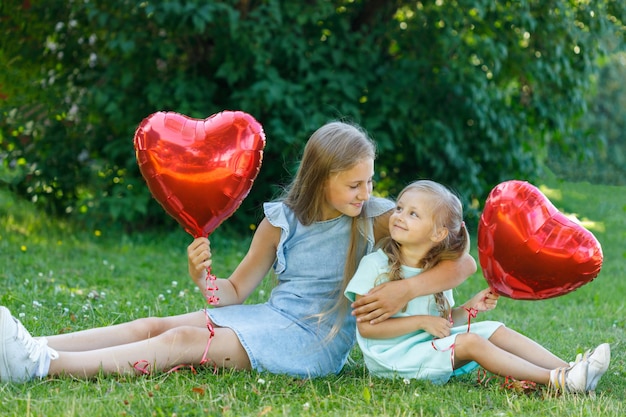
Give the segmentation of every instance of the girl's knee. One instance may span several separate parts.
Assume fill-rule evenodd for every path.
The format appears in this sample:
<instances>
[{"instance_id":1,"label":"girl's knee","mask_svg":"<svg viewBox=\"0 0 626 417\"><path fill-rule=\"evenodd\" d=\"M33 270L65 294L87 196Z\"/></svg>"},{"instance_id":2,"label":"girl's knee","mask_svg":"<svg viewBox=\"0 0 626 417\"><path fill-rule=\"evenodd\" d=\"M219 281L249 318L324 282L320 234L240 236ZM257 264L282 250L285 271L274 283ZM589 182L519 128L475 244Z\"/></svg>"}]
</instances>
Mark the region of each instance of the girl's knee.
<instances>
[{"instance_id":1,"label":"girl's knee","mask_svg":"<svg viewBox=\"0 0 626 417\"><path fill-rule=\"evenodd\" d=\"M455 343L455 347L458 351L460 349L465 351L469 351L475 349L479 349L483 347L488 341L483 337L475 333L465 333L457 335Z\"/></svg>"},{"instance_id":2,"label":"girl's knee","mask_svg":"<svg viewBox=\"0 0 626 417\"><path fill-rule=\"evenodd\" d=\"M132 330L136 333L139 338L149 338L154 337L161 334L167 330L163 319L156 317L148 317L146 318L142 318L135 320L130 323Z\"/></svg>"},{"instance_id":3,"label":"girl's knee","mask_svg":"<svg viewBox=\"0 0 626 417\"><path fill-rule=\"evenodd\" d=\"M191 326L181 326L169 329L163 332L160 336L167 343L179 343L183 345L190 345L200 340L204 342L205 337L209 337L210 332L206 329L202 329Z\"/></svg>"},{"instance_id":4,"label":"girl's knee","mask_svg":"<svg viewBox=\"0 0 626 417\"><path fill-rule=\"evenodd\" d=\"M489 343L486 339L479 335L474 333L463 333L456 336L454 355L456 360L463 362L475 360L478 354L487 348L484 344Z\"/></svg>"}]
</instances>

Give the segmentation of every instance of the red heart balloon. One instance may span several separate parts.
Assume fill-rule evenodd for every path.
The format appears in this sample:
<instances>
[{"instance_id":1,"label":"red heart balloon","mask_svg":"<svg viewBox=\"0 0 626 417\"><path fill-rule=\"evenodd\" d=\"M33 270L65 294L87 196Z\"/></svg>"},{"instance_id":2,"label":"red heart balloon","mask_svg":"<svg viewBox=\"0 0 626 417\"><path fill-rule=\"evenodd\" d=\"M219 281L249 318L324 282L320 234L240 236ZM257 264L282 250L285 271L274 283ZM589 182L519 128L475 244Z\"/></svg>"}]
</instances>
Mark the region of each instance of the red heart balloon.
<instances>
[{"instance_id":1,"label":"red heart balloon","mask_svg":"<svg viewBox=\"0 0 626 417\"><path fill-rule=\"evenodd\" d=\"M171 216L175 219L194 237L207 236L237 209L248 194L261 166L265 139L262 127L252 116L240 111L225 111L201 120L170 112L156 112L142 121L134 134L134 145L139 168L153 196Z\"/></svg>"},{"instance_id":2,"label":"red heart balloon","mask_svg":"<svg viewBox=\"0 0 626 417\"><path fill-rule=\"evenodd\" d=\"M501 183L489 193L478 227L478 247L479 259L485 279L496 293L515 299L535 300L550 298L566 294L593 280L600 273L603 257L600 244L591 232L560 213L541 191L527 182L513 180Z\"/></svg>"}]
</instances>

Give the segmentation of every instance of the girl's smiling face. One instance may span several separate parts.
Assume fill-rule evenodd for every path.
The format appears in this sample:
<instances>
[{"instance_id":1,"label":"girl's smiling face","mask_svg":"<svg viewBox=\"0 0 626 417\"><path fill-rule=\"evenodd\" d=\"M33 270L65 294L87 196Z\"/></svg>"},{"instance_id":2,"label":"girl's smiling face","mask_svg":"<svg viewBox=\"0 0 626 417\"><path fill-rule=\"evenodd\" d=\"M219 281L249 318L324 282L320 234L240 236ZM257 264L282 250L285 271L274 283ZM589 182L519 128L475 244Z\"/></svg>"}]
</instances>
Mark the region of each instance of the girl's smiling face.
<instances>
[{"instance_id":1,"label":"girl's smiling face","mask_svg":"<svg viewBox=\"0 0 626 417\"><path fill-rule=\"evenodd\" d=\"M429 199L430 195L422 191L409 189L401 195L397 201L395 210L391 215L389 221L390 235L396 241L406 250L412 247L421 249L432 247L437 241L434 235L435 228L434 221L434 214Z\"/></svg>"},{"instance_id":2,"label":"girl's smiling face","mask_svg":"<svg viewBox=\"0 0 626 417\"><path fill-rule=\"evenodd\" d=\"M362 211L364 202L368 200L371 194L373 185L372 180L374 172L374 160L371 158L367 158L356 164L351 169L333 174L328 178L325 188L326 202L324 209L323 221L335 218L343 214L352 217L358 216Z\"/></svg>"}]
</instances>

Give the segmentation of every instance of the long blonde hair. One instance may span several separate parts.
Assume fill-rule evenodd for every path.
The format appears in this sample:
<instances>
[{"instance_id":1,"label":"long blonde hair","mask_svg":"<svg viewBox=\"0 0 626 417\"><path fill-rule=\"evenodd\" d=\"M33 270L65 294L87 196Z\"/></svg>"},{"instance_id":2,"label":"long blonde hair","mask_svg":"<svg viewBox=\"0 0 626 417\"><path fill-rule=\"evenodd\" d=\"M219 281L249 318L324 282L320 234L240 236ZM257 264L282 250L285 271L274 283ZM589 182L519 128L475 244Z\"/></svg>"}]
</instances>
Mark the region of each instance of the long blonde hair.
<instances>
[{"instance_id":1,"label":"long blonde hair","mask_svg":"<svg viewBox=\"0 0 626 417\"><path fill-rule=\"evenodd\" d=\"M433 267L443 260L452 260L457 259L469 251L470 241L469 234L463 220L463 209L461 201L451 190L439 183L428 180L418 180L405 187L398 196L398 200L408 190L423 192L431 197L430 201L433 217L433 234L437 234L440 229L445 228L448 232L443 240L433 246L427 254L420 260L419 265L424 271ZM378 245L388 257L389 270L386 275L387 280L391 281L403 279L401 254L399 244L389 237L385 237ZM434 295L441 316L447 318L450 313L450 306L442 291Z\"/></svg>"},{"instance_id":2,"label":"long blonde hair","mask_svg":"<svg viewBox=\"0 0 626 417\"><path fill-rule=\"evenodd\" d=\"M326 201L325 186L331 175L351 169L362 161L376 158L376 145L362 128L356 125L340 121L333 121L322 126L312 134L305 146L300 164L295 176L282 198L284 204L291 208L302 225L309 225L316 221L323 220L323 211ZM365 217L365 206L360 215L352 219L351 236L345 263L341 288L337 288L336 301L315 317L321 320L333 313L338 313L337 321L333 326L328 338L334 337L340 330L342 321L348 311L349 301L341 296L345 287L356 271L359 262L365 253L367 242L358 229L358 223Z\"/></svg>"}]
</instances>

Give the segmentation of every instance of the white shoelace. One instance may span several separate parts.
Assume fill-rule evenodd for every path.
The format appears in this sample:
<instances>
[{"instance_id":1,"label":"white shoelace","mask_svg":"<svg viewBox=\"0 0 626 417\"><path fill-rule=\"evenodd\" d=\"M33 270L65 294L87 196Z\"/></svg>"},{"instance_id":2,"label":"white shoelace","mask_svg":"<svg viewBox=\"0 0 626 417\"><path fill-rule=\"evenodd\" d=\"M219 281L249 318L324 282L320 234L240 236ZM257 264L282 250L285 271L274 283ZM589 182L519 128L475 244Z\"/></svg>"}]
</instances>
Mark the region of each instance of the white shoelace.
<instances>
[{"instance_id":1,"label":"white shoelace","mask_svg":"<svg viewBox=\"0 0 626 417\"><path fill-rule=\"evenodd\" d=\"M47 339L43 338L37 339L33 338L21 323L22 322L17 321L17 330L16 339L22 343L31 361L37 364L37 369L35 375L39 376L43 376L45 366L48 362L47 359L58 359L58 352L48 346L47 345Z\"/></svg>"}]
</instances>

